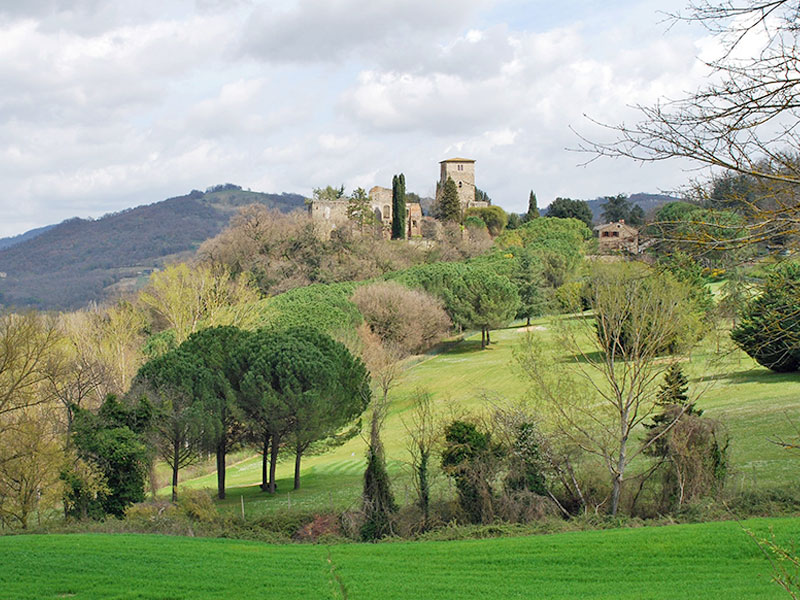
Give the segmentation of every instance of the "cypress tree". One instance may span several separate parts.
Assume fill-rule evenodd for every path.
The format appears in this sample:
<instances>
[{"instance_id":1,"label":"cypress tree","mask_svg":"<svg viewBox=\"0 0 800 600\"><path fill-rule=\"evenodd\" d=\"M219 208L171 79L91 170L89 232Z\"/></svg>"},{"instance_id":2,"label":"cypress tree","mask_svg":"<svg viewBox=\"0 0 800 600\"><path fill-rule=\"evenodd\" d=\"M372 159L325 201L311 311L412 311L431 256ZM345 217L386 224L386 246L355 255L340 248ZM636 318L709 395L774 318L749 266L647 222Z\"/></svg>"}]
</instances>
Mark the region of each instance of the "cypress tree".
<instances>
[{"instance_id":1,"label":"cypress tree","mask_svg":"<svg viewBox=\"0 0 800 600\"><path fill-rule=\"evenodd\" d=\"M405 188L405 178L403 174L393 176L392 195L392 230L391 235L392 239L404 239L406 232L406 211Z\"/></svg>"},{"instance_id":2,"label":"cypress tree","mask_svg":"<svg viewBox=\"0 0 800 600\"><path fill-rule=\"evenodd\" d=\"M537 199L535 194L531 189L529 196L529 200L527 213L525 215L525 222L528 222L540 216L537 204Z\"/></svg>"},{"instance_id":3,"label":"cypress tree","mask_svg":"<svg viewBox=\"0 0 800 600\"><path fill-rule=\"evenodd\" d=\"M461 222L461 205L458 194L458 190L455 183L449 176L439 199L438 214L439 221L448 221Z\"/></svg>"},{"instance_id":4,"label":"cypress tree","mask_svg":"<svg viewBox=\"0 0 800 600\"><path fill-rule=\"evenodd\" d=\"M688 380L678 363L673 363L666 372L664 376L664 380L657 395L658 403L662 405L676 405L685 406L688 400Z\"/></svg>"}]
</instances>

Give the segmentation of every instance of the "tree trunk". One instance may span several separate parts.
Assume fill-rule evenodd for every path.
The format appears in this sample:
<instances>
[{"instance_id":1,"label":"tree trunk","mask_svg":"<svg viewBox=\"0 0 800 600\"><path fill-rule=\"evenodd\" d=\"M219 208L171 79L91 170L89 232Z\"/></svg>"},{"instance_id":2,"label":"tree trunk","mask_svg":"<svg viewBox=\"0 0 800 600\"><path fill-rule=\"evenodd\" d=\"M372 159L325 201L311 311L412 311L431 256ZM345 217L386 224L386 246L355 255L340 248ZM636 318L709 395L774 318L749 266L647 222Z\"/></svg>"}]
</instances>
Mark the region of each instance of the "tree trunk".
<instances>
[{"instance_id":1,"label":"tree trunk","mask_svg":"<svg viewBox=\"0 0 800 600\"><path fill-rule=\"evenodd\" d=\"M626 464L626 448L629 431L627 418L628 414L627 410L622 412L621 434L620 445L617 464L613 479L612 500L611 512L612 516L616 516L618 509L622 483Z\"/></svg>"},{"instance_id":2,"label":"tree trunk","mask_svg":"<svg viewBox=\"0 0 800 600\"><path fill-rule=\"evenodd\" d=\"M490 330L488 326L486 329L486 343L487 347L491 343L490 336Z\"/></svg>"},{"instance_id":3,"label":"tree trunk","mask_svg":"<svg viewBox=\"0 0 800 600\"><path fill-rule=\"evenodd\" d=\"M486 331L484 327L482 327L481 330L481 336L482 334L481 343L481 350L485 349L486 345Z\"/></svg>"},{"instance_id":4,"label":"tree trunk","mask_svg":"<svg viewBox=\"0 0 800 600\"><path fill-rule=\"evenodd\" d=\"M217 479L218 483L218 499L225 499L225 470L226 444L224 439L217 445L216 452Z\"/></svg>"},{"instance_id":5,"label":"tree trunk","mask_svg":"<svg viewBox=\"0 0 800 600\"><path fill-rule=\"evenodd\" d=\"M531 319L530 316L527 316L527 321L526 326L528 326L529 327L531 323Z\"/></svg>"},{"instance_id":6,"label":"tree trunk","mask_svg":"<svg viewBox=\"0 0 800 600\"><path fill-rule=\"evenodd\" d=\"M262 491L268 491L268 468L270 435L266 432L263 439L262 456L262 482L260 487Z\"/></svg>"},{"instance_id":7,"label":"tree trunk","mask_svg":"<svg viewBox=\"0 0 800 600\"><path fill-rule=\"evenodd\" d=\"M278 435L272 435L271 444L269 478L269 493L274 494L277 490L275 477L279 446L280 440Z\"/></svg>"},{"instance_id":8,"label":"tree trunk","mask_svg":"<svg viewBox=\"0 0 800 600\"><path fill-rule=\"evenodd\" d=\"M303 449L299 443L296 448L296 452L294 472L294 490L298 490L300 487L300 472L301 460Z\"/></svg>"},{"instance_id":9,"label":"tree trunk","mask_svg":"<svg viewBox=\"0 0 800 600\"><path fill-rule=\"evenodd\" d=\"M180 449L179 441L176 438L173 442L172 481L172 502L177 503L178 479L179 455Z\"/></svg>"}]
</instances>

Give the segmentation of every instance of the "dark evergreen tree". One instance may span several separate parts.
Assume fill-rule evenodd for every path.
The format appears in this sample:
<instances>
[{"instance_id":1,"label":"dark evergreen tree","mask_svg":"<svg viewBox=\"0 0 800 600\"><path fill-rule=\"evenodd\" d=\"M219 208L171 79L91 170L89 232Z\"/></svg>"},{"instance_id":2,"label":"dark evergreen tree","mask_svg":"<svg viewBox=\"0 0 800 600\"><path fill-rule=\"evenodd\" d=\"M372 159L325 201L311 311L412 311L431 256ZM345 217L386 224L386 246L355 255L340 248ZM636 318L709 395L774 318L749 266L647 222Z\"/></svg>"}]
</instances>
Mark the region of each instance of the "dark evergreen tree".
<instances>
[{"instance_id":1,"label":"dark evergreen tree","mask_svg":"<svg viewBox=\"0 0 800 600\"><path fill-rule=\"evenodd\" d=\"M392 515L398 510L391 489L382 443L373 418L373 430L367 452L367 465L364 476L364 485L362 498L365 520L361 528L361 536L364 541L370 541L377 540L392 533Z\"/></svg>"},{"instance_id":2,"label":"dark evergreen tree","mask_svg":"<svg viewBox=\"0 0 800 600\"><path fill-rule=\"evenodd\" d=\"M658 403L663 406L672 405L679 405L684 406L688 401L688 380L683 371L679 363L675 362L669 367L664 376L664 380L661 385L657 394Z\"/></svg>"},{"instance_id":3,"label":"dark evergreen tree","mask_svg":"<svg viewBox=\"0 0 800 600\"><path fill-rule=\"evenodd\" d=\"M627 223L633 226L639 227L645 224L645 214L643 209L638 205L634 205L631 209Z\"/></svg>"},{"instance_id":4,"label":"dark evergreen tree","mask_svg":"<svg viewBox=\"0 0 800 600\"><path fill-rule=\"evenodd\" d=\"M529 197L528 209L523 218L524 222L528 222L540 216L537 204L537 198L534 192L531 189Z\"/></svg>"},{"instance_id":5,"label":"dark evergreen tree","mask_svg":"<svg viewBox=\"0 0 800 600\"><path fill-rule=\"evenodd\" d=\"M392 239L404 239L406 236L406 209L405 186L405 178L403 174L393 176L392 195L392 229L391 233Z\"/></svg>"},{"instance_id":6,"label":"dark evergreen tree","mask_svg":"<svg viewBox=\"0 0 800 600\"><path fill-rule=\"evenodd\" d=\"M455 183L449 176L438 198L438 203L437 218L442 221L450 221L460 223L462 219L462 214L460 200L458 194L458 190Z\"/></svg>"},{"instance_id":7,"label":"dark evergreen tree","mask_svg":"<svg viewBox=\"0 0 800 600\"><path fill-rule=\"evenodd\" d=\"M620 194L604 198L606 202L602 207L602 219L607 223L630 219L631 205L625 194Z\"/></svg>"},{"instance_id":8,"label":"dark evergreen tree","mask_svg":"<svg viewBox=\"0 0 800 600\"><path fill-rule=\"evenodd\" d=\"M152 406L144 399L130 406L110 394L96 414L86 409L75 408L72 440L79 457L96 466L105 479L108 488L95 500L91 502L85 513L98 518L106 514L122 517L128 505L145 500L145 484L152 455L145 440L152 421ZM63 477L68 484L65 500L67 511L80 505L80 487L75 485L76 479L66 473ZM72 516L81 516L77 509Z\"/></svg>"},{"instance_id":9,"label":"dark evergreen tree","mask_svg":"<svg viewBox=\"0 0 800 600\"><path fill-rule=\"evenodd\" d=\"M549 205L547 213L547 217L566 218L575 218L582 221L591 229L593 220L593 216L591 210L586 202L581 200L574 200L567 198L558 198Z\"/></svg>"}]
</instances>

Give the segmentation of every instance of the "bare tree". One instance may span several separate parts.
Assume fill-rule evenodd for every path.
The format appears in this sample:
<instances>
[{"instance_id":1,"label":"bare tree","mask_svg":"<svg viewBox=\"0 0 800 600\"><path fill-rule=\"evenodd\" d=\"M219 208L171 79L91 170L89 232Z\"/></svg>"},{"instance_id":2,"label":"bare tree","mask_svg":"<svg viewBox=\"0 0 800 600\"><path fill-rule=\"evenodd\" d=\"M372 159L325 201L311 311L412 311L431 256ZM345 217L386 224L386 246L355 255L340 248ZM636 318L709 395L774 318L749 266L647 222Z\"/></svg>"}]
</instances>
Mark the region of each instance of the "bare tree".
<instances>
[{"instance_id":1,"label":"bare tree","mask_svg":"<svg viewBox=\"0 0 800 600\"><path fill-rule=\"evenodd\" d=\"M796 199L800 176L800 133L796 130L800 119L800 71L798 4L796 0L743 0L737 4L730 0L698 0L690 5L687 13L671 15L673 22L683 21L703 25L721 44L721 55L707 63L709 83L686 97L661 101L654 106L636 106L642 119L636 124L602 125L615 135L612 142L597 142L583 136L579 149L600 157L623 157L642 162L649 162L680 158L687 159L702 167L718 168L753 177L762 188L759 195L772 198L768 204L749 203L749 223L740 242L763 241L799 231L800 207Z\"/></svg>"},{"instance_id":2,"label":"bare tree","mask_svg":"<svg viewBox=\"0 0 800 600\"><path fill-rule=\"evenodd\" d=\"M656 410L657 380L676 358L661 359L667 340L693 339L686 331L686 313L692 310L685 288L665 273L651 272L641 264L597 265L592 283L592 307L594 313L575 320L563 321L559 339L561 345L571 358L565 361L550 355L532 333L516 351L517 362L533 385L531 392L533 399L542 405L541 415L551 415L556 433L583 451L600 458L611 479L610 513L615 515L619 508L621 489L631 462L670 430L680 417L680 412L654 437L640 446L631 443L637 430Z\"/></svg>"},{"instance_id":3,"label":"bare tree","mask_svg":"<svg viewBox=\"0 0 800 600\"><path fill-rule=\"evenodd\" d=\"M423 390L417 390L412 398L413 405L407 420L402 420L408 436L407 448L410 454L414 485L417 493L417 504L422 513L422 528L426 529L430 521L431 461L440 433L441 428L434 413L432 393Z\"/></svg>"}]
</instances>

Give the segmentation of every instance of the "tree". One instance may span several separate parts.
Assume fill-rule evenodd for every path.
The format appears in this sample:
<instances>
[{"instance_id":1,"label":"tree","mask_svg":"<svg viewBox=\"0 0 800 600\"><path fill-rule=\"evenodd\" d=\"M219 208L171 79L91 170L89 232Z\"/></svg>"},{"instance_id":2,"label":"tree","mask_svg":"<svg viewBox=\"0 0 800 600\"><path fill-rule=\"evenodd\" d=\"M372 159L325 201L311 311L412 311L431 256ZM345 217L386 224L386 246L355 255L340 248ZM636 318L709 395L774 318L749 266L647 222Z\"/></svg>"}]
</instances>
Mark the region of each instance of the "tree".
<instances>
[{"instance_id":1,"label":"tree","mask_svg":"<svg viewBox=\"0 0 800 600\"><path fill-rule=\"evenodd\" d=\"M145 438L152 421L152 408L146 400L140 401L129 407L114 396L109 396L96 414L84 409L76 409L73 431L73 442L79 457L95 466L103 476L107 485L107 492L98 496L97 507L101 513L121 517L128 506L134 503L143 501L145 497L145 486L151 454ZM73 506L80 505L70 494L76 490L69 485L65 502ZM89 509L90 513L97 514L96 509Z\"/></svg>"},{"instance_id":2,"label":"tree","mask_svg":"<svg viewBox=\"0 0 800 600\"><path fill-rule=\"evenodd\" d=\"M531 318L542 314L546 306L546 300L542 292L544 284L543 272L544 268L537 251L526 248L520 248L515 251L517 266L512 277L512 282L516 285L520 301L517 316L527 319L526 325L530 326Z\"/></svg>"},{"instance_id":3,"label":"tree","mask_svg":"<svg viewBox=\"0 0 800 600\"><path fill-rule=\"evenodd\" d=\"M644 225L646 219L644 211L639 205L634 205L631 209L630 213L627 220L628 224L629 224L635 227L640 227Z\"/></svg>"},{"instance_id":4,"label":"tree","mask_svg":"<svg viewBox=\"0 0 800 600\"><path fill-rule=\"evenodd\" d=\"M455 182L449 176L438 198L436 216L440 221L450 221L460 223L462 219L462 210L457 188Z\"/></svg>"},{"instance_id":5,"label":"tree","mask_svg":"<svg viewBox=\"0 0 800 600\"><path fill-rule=\"evenodd\" d=\"M528 208L526 213L522 216L523 222L528 222L539 217L540 216L536 194L531 190L529 194L528 204Z\"/></svg>"},{"instance_id":6,"label":"tree","mask_svg":"<svg viewBox=\"0 0 800 600\"><path fill-rule=\"evenodd\" d=\"M433 451L438 440L438 427L434 413L432 395L424 390L416 390L412 400L412 408L407 422L404 418L403 423L408 435L408 443L407 447L411 457L414 484L417 494L417 505L422 513L422 529L427 528L430 518L431 475L430 468L430 462L433 455Z\"/></svg>"},{"instance_id":7,"label":"tree","mask_svg":"<svg viewBox=\"0 0 800 600\"><path fill-rule=\"evenodd\" d=\"M364 475L364 481L362 497L362 506L365 517L364 522L361 527L361 536L364 541L377 540L392 533L392 516L398 508L393 495L386 465L385 455L381 437L381 432L388 409L388 400L385 392L382 397L377 398L373 404L372 414L370 422L370 432L367 444L367 464Z\"/></svg>"},{"instance_id":8,"label":"tree","mask_svg":"<svg viewBox=\"0 0 800 600\"><path fill-rule=\"evenodd\" d=\"M486 192L476 187L475 190L475 202L484 202L488 205L492 205L492 200Z\"/></svg>"},{"instance_id":9,"label":"tree","mask_svg":"<svg viewBox=\"0 0 800 600\"><path fill-rule=\"evenodd\" d=\"M615 196L609 196L605 198L606 202L602 207L602 218L606 223L619 221L623 220L630 221L631 205L625 194L619 194Z\"/></svg>"},{"instance_id":10,"label":"tree","mask_svg":"<svg viewBox=\"0 0 800 600\"><path fill-rule=\"evenodd\" d=\"M482 333L481 348L485 349L490 343L490 330L505 325L511 321L515 315L519 304L519 297L516 289L509 279L486 270L473 268L464 273L463 282L463 287L460 291L460 298L459 307L462 312L461 319L471 327L480 328Z\"/></svg>"},{"instance_id":11,"label":"tree","mask_svg":"<svg viewBox=\"0 0 800 600\"><path fill-rule=\"evenodd\" d=\"M406 207L405 178L403 174L393 176L392 195L392 231L391 233L392 239L405 239L406 235Z\"/></svg>"},{"instance_id":12,"label":"tree","mask_svg":"<svg viewBox=\"0 0 800 600\"><path fill-rule=\"evenodd\" d=\"M451 323L440 299L422 290L413 290L396 282L378 282L357 287L351 300L359 309L369 330L378 337L379 342L396 350L402 357L426 351L439 342L449 331Z\"/></svg>"},{"instance_id":13,"label":"tree","mask_svg":"<svg viewBox=\"0 0 800 600\"><path fill-rule=\"evenodd\" d=\"M796 24L797 3L786 0L745 0L739 3L712 0L692 3L687 14L675 15L674 19L701 24L715 36L720 48L719 57L706 63L709 71L708 84L683 98L662 101L653 106L638 106L642 121L631 125L605 125L617 133L617 139L609 143L598 143L584 138L580 148L597 156L626 157L643 163L677 158L688 159L700 165L752 177L771 200L767 205L747 201L749 216L746 234L736 240L738 245L767 240L797 232L799 206L796 200L796 190L800 182L799 139L794 124L800 115L800 88L795 75L800 67L800 56L797 52L799 30Z\"/></svg>"},{"instance_id":14,"label":"tree","mask_svg":"<svg viewBox=\"0 0 800 600\"><path fill-rule=\"evenodd\" d=\"M153 274L148 285L139 295L140 302L149 308L175 332L176 343L180 344L193 333L204 327L219 325L231 325L244 328L253 326L257 319L255 304L259 297L245 276L234 282L225 271L203 264L192 266L185 263L169 265L163 270Z\"/></svg>"},{"instance_id":15,"label":"tree","mask_svg":"<svg viewBox=\"0 0 800 600\"><path fill-rule=\"evenodd\" d=\"M494 518L492 481L498 466L498 459L502 454L502 449L493 440L490 432L480 430L475 423L464 420L453 420L444 429L444 446L441 456L442 469L455 480L458 493L459 503L471 522L489 524Z\"/></svg>"},{"instance_id":16,"label":"tree","mask_svg":"<svg viewBox=\"0 0 800 600\"><path fill-rule=\"evenodd\" d=\"M339 188L335 188L329 185L324 188L314 188L312 191L313 199L316 201L336 201L342 199L344 196L344 185L342 184Z\"/></svg>"},{"instance_id":17,"label":"tree","mask_svg":"<svg viewBox=\"0 0 800 600\"><path fill-rule=\"evenodd\" d=\"M508 217L504 210L498 206L490 206L486 207L469 207L465 212L465 217L476 216L482 220L488 228L491 235L495 237L501 234L507 224Z\"/></svg>"},{"instance_id":18,"label":"tree","mask_svg":"<svg viewBox=\"0 0 800 600\"><path fill-rule=\"evenodd\" d=\"M208 434L214 430L209 409L210 399L208 395L211 389L210 374L196 356L178 350L174 350L147 363L140 369L130 393L131 396L144 395L153 407L154 413L151 437L159 457L172 469L172 501L176 503L178 496L178 475L180 469L192 465L202 458Z\"/></svg>"},{"instance_id":19,"label":"tree","mask_svg":"<svg viewBox=\"0 0 800 600\"><path fill-rule=\"evenodd\" d=\"M311 443L330 437L362 413L370 399L368 373L362 362L352 356L344 346L323 333L307 328L295 328L277 332L260 332L251 339L240 359L245 361L241 386L242 402L248 406L247 413L263 415L264 430L271 435L270 478L270 493L275 491L274 474L278 449L284 438L291 438L295 452L295 490L300 486L300 468L302 455Z\"/></svg>"},{"instance_id":20,"label":"tree","mask_svg":"<svg viewBox=\"0 0 800 600\"><path fill-rule=\"evenodd\" d=\"M760 293L747 304L741 314L739 322L730 334L734 342L760 364L776 372L792 372L800 369L800 290L800 264L793 262L785 262L769 273L760 288Z\"/></svg>"},{"instance_id":21,"label":"tree","mask_svg":"<svg viewBox=\"0 0 800 600\"><path fill-rule=\"evenodd\" d=\"M363 188L357 187L348 198L347 213L348 218L357 225L358 229L363 233L365 227L373 226L377 224L377 219L371 205L369 196Z\"/></svg>"},{"instance_id":22,"label":"tree","mask_svg":"<svg viewBox=\"0 0 800 600\"><path fill-rule=\"evenodd\" d=\"M516 355L523 372L532 382L531 396L552 416L557 431L577 447L601 459L610 477L610 512L615 515L619 508L622 486L631 462L660 438L655 437L642 446L633 450L628 446L633 432L653 414L657 405L657 393L654 383L669 364L657 359L663 349L664 340L675 339L690 343L697 337L686 333L684 314L693 311L687 290L670 276L637 264L597 265L591 281L591 303L595 316L564 323L560 338L561 352L566 351L575 359L563 362L550 355L537 343L534 335L530 333ZM670 429L668 423L661 435Z\"/></svg>"},{"instance_id":23,"label":"tree","mask_svg":"<svg viewBox=\"0 0 800 600\"><path fill-rule=\"evenodd\" d=\"M547 210L547 217L564 218L574 218L584 222L591 230L593 218L591 210L585 201L578 200L574 200L567 198L556 198L550 205Z\"/></svg>"},{"instance_id":24,"label":"tree","mask_svg":"<svg viewBox=\"0 0 800 600\"><path fill-rule=\"evenodd\" d=\"M44 385L50 375L50 359L57 346L60 337L55 320L31 311L19 314L5 312L0 314L0 441L9 428L9 419L16 412L32 406L49 402L52 398L43 392Z\"/></svg>"}]
</instances>

